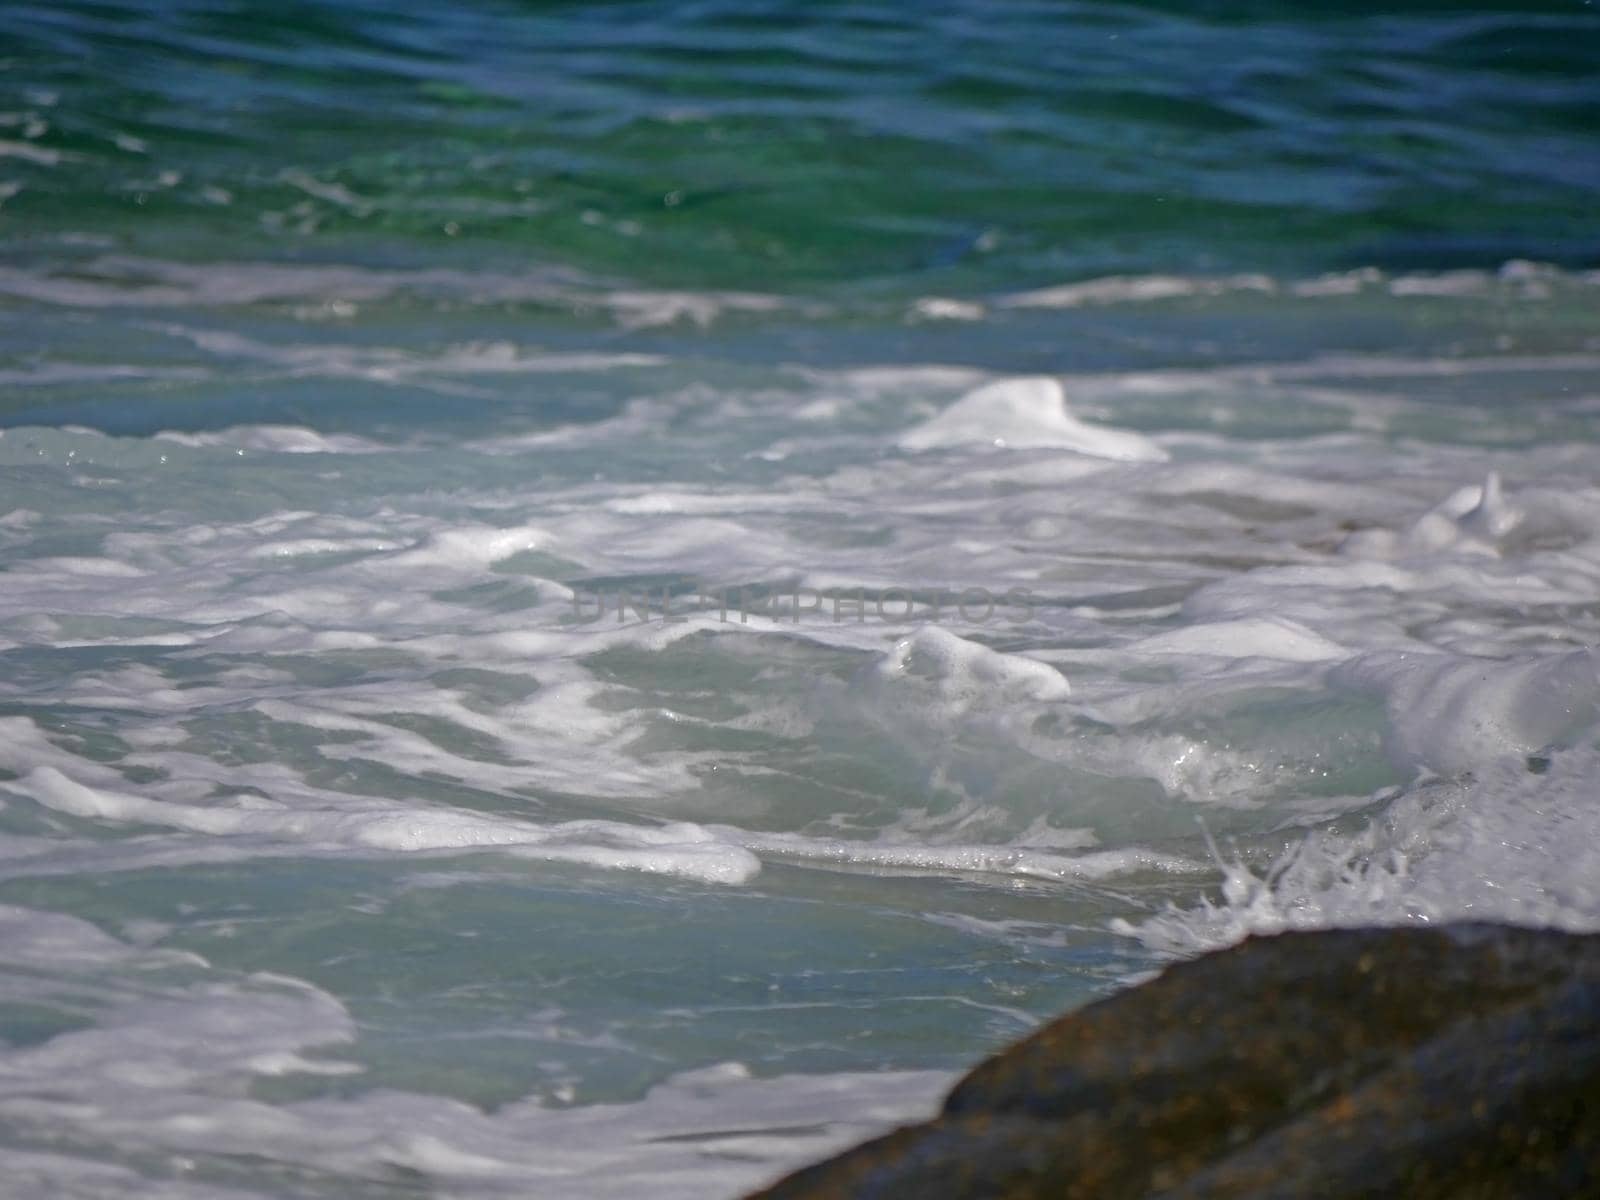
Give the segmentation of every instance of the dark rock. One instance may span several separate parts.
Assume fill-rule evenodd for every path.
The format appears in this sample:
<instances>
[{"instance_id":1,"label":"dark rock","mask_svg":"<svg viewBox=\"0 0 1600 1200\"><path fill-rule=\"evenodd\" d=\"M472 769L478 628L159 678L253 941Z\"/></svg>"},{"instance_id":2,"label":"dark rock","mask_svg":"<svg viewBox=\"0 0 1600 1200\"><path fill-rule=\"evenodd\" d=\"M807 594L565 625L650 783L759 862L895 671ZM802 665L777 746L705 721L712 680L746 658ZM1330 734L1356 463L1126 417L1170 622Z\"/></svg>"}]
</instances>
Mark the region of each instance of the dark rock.
<instances>
[{"instance_id":1,"label":"dark rock","mask_svg":"<svg viewBox=\"0 0 1600 1200\"><path fill-rule=\"evenodd\" d=\"M954 1088L937 1119L883 1136L786 1178L759 1194L760 1200L1079 1200L1130 1197L1196 1200L1278 1197L1404 1197L1410 1200L1600 1197L1600 938L1465 923L1451 927L1293 933L1258 939L1168 970L1157 979L1064 1016L979 1066Z\"/></svg>"}]
</instances>

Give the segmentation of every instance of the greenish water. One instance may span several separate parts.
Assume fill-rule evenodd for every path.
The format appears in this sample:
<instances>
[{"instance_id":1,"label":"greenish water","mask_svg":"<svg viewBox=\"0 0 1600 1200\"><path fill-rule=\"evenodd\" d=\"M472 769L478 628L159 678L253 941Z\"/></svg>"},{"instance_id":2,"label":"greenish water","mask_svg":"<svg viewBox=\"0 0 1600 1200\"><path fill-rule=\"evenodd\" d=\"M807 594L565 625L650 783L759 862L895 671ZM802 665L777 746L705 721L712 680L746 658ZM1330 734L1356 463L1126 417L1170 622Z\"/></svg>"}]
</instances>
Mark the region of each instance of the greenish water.
<instances>
[{"instance_id":1,"label":"greenish water","mask_svg":"<svg viewBox=\"0 0 1600 1200\"><path fill-rule=\"evenodd\" d=\"M1028 3L671 3L397 5L374 3L23 3L10 4L0 39L0 112L8 113L3 177L21 186L4 207L11 251L41 253L68 231L115 237L125 250L190 259L225 253L380 264L534 262L612 280L698 288L969 292L1111 273L1265 271L1299 276L1344 267L1494 266L1513 257L1583 266L1600 254L1592 219L1600 162L1596 119L1600 18L1582 3L1344 5Z\"/></svg>"}]
</instances>

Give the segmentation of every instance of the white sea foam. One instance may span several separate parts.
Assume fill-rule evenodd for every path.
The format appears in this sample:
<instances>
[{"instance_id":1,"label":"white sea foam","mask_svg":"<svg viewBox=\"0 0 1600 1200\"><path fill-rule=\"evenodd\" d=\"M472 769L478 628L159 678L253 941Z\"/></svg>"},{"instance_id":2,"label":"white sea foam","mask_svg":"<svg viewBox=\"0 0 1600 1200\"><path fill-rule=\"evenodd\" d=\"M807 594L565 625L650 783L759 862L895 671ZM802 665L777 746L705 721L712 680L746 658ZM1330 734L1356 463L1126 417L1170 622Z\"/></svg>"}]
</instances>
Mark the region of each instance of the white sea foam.
<instances>
[{"instance_id":1,"label":"white sea foam","mask_svg":"<svg viewBox=\"0 0 1600 1200\"><path fill-rule=\"evenodd\" d=\"M1314 299L1355 295L1367 291L1384 291L1396 297L1478 297L1506 294L1522 299L1544 299L1552 286L1593 286L1587 273L1563 271L1551 265L1512 260L1498 270L1464 269L1435 272L1422 271L1393 274L1369 267L1307 279L1285 281L1254 273L1219 276L1111 276L1003 295L994 300L995 307L1019 309L1063 309L1248 294Z\"/></svg>"},{"instance_id":2,"label":"white sea foam","mask_svg":"<svg viewBox=\"0 0 1600 1200\"><path fill-rule=\"evenodd\" d=\"M980 444L1020 449L1045 448L1067 449L1093 457L1127 461L1161 461L1167 456L1155 443L1135 433L1085 424L1069 412L1059 381L1043 377L999 381L969 393L936 417L902 434L897 442L904 450L917 451Z\"/></svg>"},{"instance_id":3,"label":"white sea foam","mask_svg":"<svg viewBox=\"0 0 1600 1200\"><path fill-rule=\"evenodd\" d=\"M188 447L223 447L269 453L332 454L374 453L387 448L370 439L348 434L326 434L301 426L258 425L238 427L213 432L195 433L176 431L163 431L154 435L156 439Z\"/></svg>"},{"instance_id":4,"label":"white sea foam","mask_svg":"<svg viewBox=\"0 0 1600 1200\"><path fill-rule=\"evenodd\" d=\"M676 875L713 882L743 883L760 869L756 857L687 822L650 828L594 819L546 825L398 804L340 798L334 805L318 808L313 801L293 805L241 796L206 805L184 804L79 784L52 766L37 767L9 787L50 809L86 819L155 825L211 836L238 837L266 844L267 852L321 851L331 848L401 852L490 849L529 859Z\"/></svg>"},{"instance_id":5,"label":"white sea foam","mask_svg":"<svg viewBox=\"0 0 1600 1200\"><path fill-rule=\"evenodd\" d=\"M640 1102L566 1107L600 1077L614 1100L706 1055L707 1038L763 1047L750 1073L938 1061L996 1043L1063 1000L1060 988L1274 927L1478 916L1596 925L1591 821L1600 697L1600 481L1594 476L1592 354L1490 359L1356 358L1069 376L1062 384L939 364L836 369L692 364L556 354L522 340L463 341L452 319L409 342L275 313L184 315L162 363L204 363L207 388L355 389L467 418L484 397L532 411L593 388L605 401L502 434L495 421L408 433L306 417L122 438L75 427L9 429L1 439L0 878L62 911L0 921L10 988L36 970L72 975L95 1004L0 1055L23 1070L6 1119L67 1134L27 1162L43 1191L153 1195L137 1161L221 1194L276 1186L226 1169L227 1157L311 1173L332 1192L411 1172L443 1195L604 1194L633 1179L662 1195L734 1193L879 1124L837 1124L838 1095L881 1096L884 1121L926 1110L937 1075L746 1078L742 1067L665 1081ZM521 1093L421 1038L392 1054L401 1086L315 1073L366 1061L363 1040L403 1006L430 1030L569 999L593 1018L571 1045L627 1065L573 1057ZM245 282L238 304L380 303L395 291L462 300L467 282L286 272ZM49 286L100 288L92 321L163 287L174 309L216 293L210 276L105 263ZM223 972L174 947L225 944L319 988ZM186 1058L164 1027L218 1028L215 1063ZM352 978L341 955L356 915L381 949ZM119 1038L148 1046L129 1080L102 1086ZM425 904L394 876L438 871L457 881ZM985 303L981 322L1048 322L1050 309ZM1527 392L1561 436L1538 437L1504 395ZM1227 863L1222 900L1199 901L1215 871L1203 829ZM938 1019L896 1026L901 1001L937 1006ZM145 1024L122 1000L159 975ZM1387 275L1328 282L1386 293ZM1112 288L1074 305L1122 304Z\"/></svg>"},{"instance_id":6,"label":"white sea foam","mask_svg":"<svg viewBox=\"0 0 1600 1200\"><path fill-rule=\"evenodd\" d=\"M1235 659L1257 657L1297 662L1315 662L1341 659L1347 656L1345 648L1292 621L1262 617L1199 623L1145 638L1129 649L1139 653L1203 655Z\"/></svg>"},{"instance_id":7,"label":"white sea foam","mask_svg":"<svg viewBox=\"0 0 1600 1200\"><path fill-rule=\"evenodd\" d=\"M936 844L854 839L830 839L774 834L742 837L745 845L761 853L792 862L943 875L983 875L1063 881L1112 879L1121 876L1152 873L1196 874L1204 868L1195 859L1141 848L1061 853L1003 845ZM719 831L731 837L733 831Z\"/></svg>"},{"instance_id":8,"label":"white sea foam","mask_svg":"<svg viewBox=\"0 0 1600 1200\"><path fill-rule=\"evenodd\" d=\"M1358 834L1315 833L1300 841L1264 870L1226 861L1220 902L1207 900L1192 908L1176 908L1139 922L1116 921L1117 928L1163 954L1190 955L1227 945L1251 934L1296 929L1485 920L1594 932L1600 927L1600 807L1594 803L1600 753L1589 747L1553 753L1535 773L1519 760L1503 758L1480 767L1471 777L1434 783L1406 792Z\"/></svg>"},{"instance_id":9,"label":"white sea foam","mask_svg":"<svg viewBox=\"0 0 1600 1200\"><path fill-rule=\"evenodd\" d=\"M1353 659L1333 673L1334 685L1383 695L1389 711L1389 751L1402 768L1458 773L1495 759L1525 754L1600 734L1600 652L1588 650L1507 661L1436 655L1376 653Z\"/></svg>"},{"instance_id":10,"label":"white sea foam","mask_svg":"<svg viewBox=\"0 0 1600 1200\"><path fill-rule=\"evenodd\" d=\"M276 1103L250 1097L251 1084L271 1077L357 1077L364 1069L344 1056L358 1033L350 1014L335 996L291 977L217 970L198 956L135 948L76 918L6 906L0 913L0 996L38 1006L61 1002L95 977L133 974L142 981L97 1007L91 1024L60 1032L41 1044L0 1049L0 1112L14 1136L50 1138L50 1153L22 1152L0 1193L93 1196L277 1196L295 1180L359 1188L400 1169L447 1194L525 1194L530 1186L580 1198L616 1195L617 1187L647 1186L653 1195L682 1197L737 1193L799 1163L931 1111L950 1076L932 1071L758 1078L738 1062L680 1072L634 1103L564 1108L533 1097L489 1111L439 1096L376 1087L349 1096ZM107 1151L156 1168L153 1174L103 1161ZM248 1158L248 1174L233 1168Z\"/></svg>"},{"instance_id":11,"label":"white sea foam","mask_svg":"<svg viewBox=\"0 0 1600 1200\"><path fill-rule=\"evenodd\" d=\"M254 261L192 263L107 254L68 271L18 267L0 267L0 293L39 302L76 308L199 309L290 303L323 305L344 305L348 314L358 306L405 294L473 304L533 303L567 310L603 312L625 327L639 328L688 322L705 326L725 313L768 313L792 307L784 298L768 294L724 291L689 292L607 288L564 271L469 272L440 269L407 270L301 265ZM0 159L9 155L50 167L78 156L22 143L0 141ZM360 200L341 191L343 208ZM297 187L310 177L299 176Z\"/></svg>"},{"instance_id":12,"label":"white sea foam","mask_svg":"<svg viewBox=\"0 0 1600 1200\"><path fill-rule=\"evenodd\" d=\"M1271 277L1253 274L1213 278L1154 275L1146 276L1115 276L1010 294L996 302L1004 308L1073 308L1090 305L1156 301L1207 295L1215 295L1242 290L1270 292L1276 289Z\"/></svg>"},{"instance_id":13,"label":"white sea foam","mask_svg":"<svg viewBox=\"0 0 1600 1200\"><path fill-rule=\"evenodd\" d=\"M1070 682L1055 668L1026 657L1000 653L931 625L900 641L872 668L872 681L877 687L890 690L923 687L934 693L916 707L930 712L933 698L955 710L964 709L985 697L998 702L1059 700L1070 694Z\"/></svg>"}]
</instances>

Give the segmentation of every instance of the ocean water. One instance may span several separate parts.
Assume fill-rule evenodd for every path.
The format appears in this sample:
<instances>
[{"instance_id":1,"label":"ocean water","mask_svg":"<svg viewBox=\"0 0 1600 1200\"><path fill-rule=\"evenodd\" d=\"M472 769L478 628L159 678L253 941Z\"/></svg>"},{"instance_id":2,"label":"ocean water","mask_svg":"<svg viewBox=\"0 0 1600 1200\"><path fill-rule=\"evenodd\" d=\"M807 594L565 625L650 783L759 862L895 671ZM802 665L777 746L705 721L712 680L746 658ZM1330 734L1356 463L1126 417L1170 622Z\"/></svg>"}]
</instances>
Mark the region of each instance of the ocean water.
<instances>
[{"instance_id":1,"label":"ocean water","mask_svg":"<svg viewBox=\"0 0 1600 1200\"><path fill-rule=\"evenodd\" d=\"M0 1195L106 1197L725 1197L936 1106L953 1074L1057 1012L1255 930L1476 918L1600 929L1600 236L1599 19L1587 4L1264 5L1072 2L576 4L21 0L0 25Z\"/></svg>"}]
</instances>

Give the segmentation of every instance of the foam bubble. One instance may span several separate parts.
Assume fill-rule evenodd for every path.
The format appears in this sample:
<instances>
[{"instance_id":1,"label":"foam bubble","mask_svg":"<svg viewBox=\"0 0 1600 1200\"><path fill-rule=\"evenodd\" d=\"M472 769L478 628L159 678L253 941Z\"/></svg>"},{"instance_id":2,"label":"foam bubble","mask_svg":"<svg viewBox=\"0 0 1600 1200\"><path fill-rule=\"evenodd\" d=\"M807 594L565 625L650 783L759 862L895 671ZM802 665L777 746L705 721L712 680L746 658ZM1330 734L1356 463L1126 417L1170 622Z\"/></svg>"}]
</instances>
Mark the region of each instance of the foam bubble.
<instances>
[{"instance_id":1,"label":"foam bubble","mask_svg":"<svg viewBox=\"0 0 1600 1200\"><path fill-rule=\"evenodd\" d=\"M1001 653L938 627L928 626L899 641L872 668L874 683L885 688L910 687L928 689L953 710L964 709L985 698L1001 702L1010 700L1047 701L1062 699L1070 694L1070 683L1055 667L1021 655Z\"/></svg>"}]
</instances>

